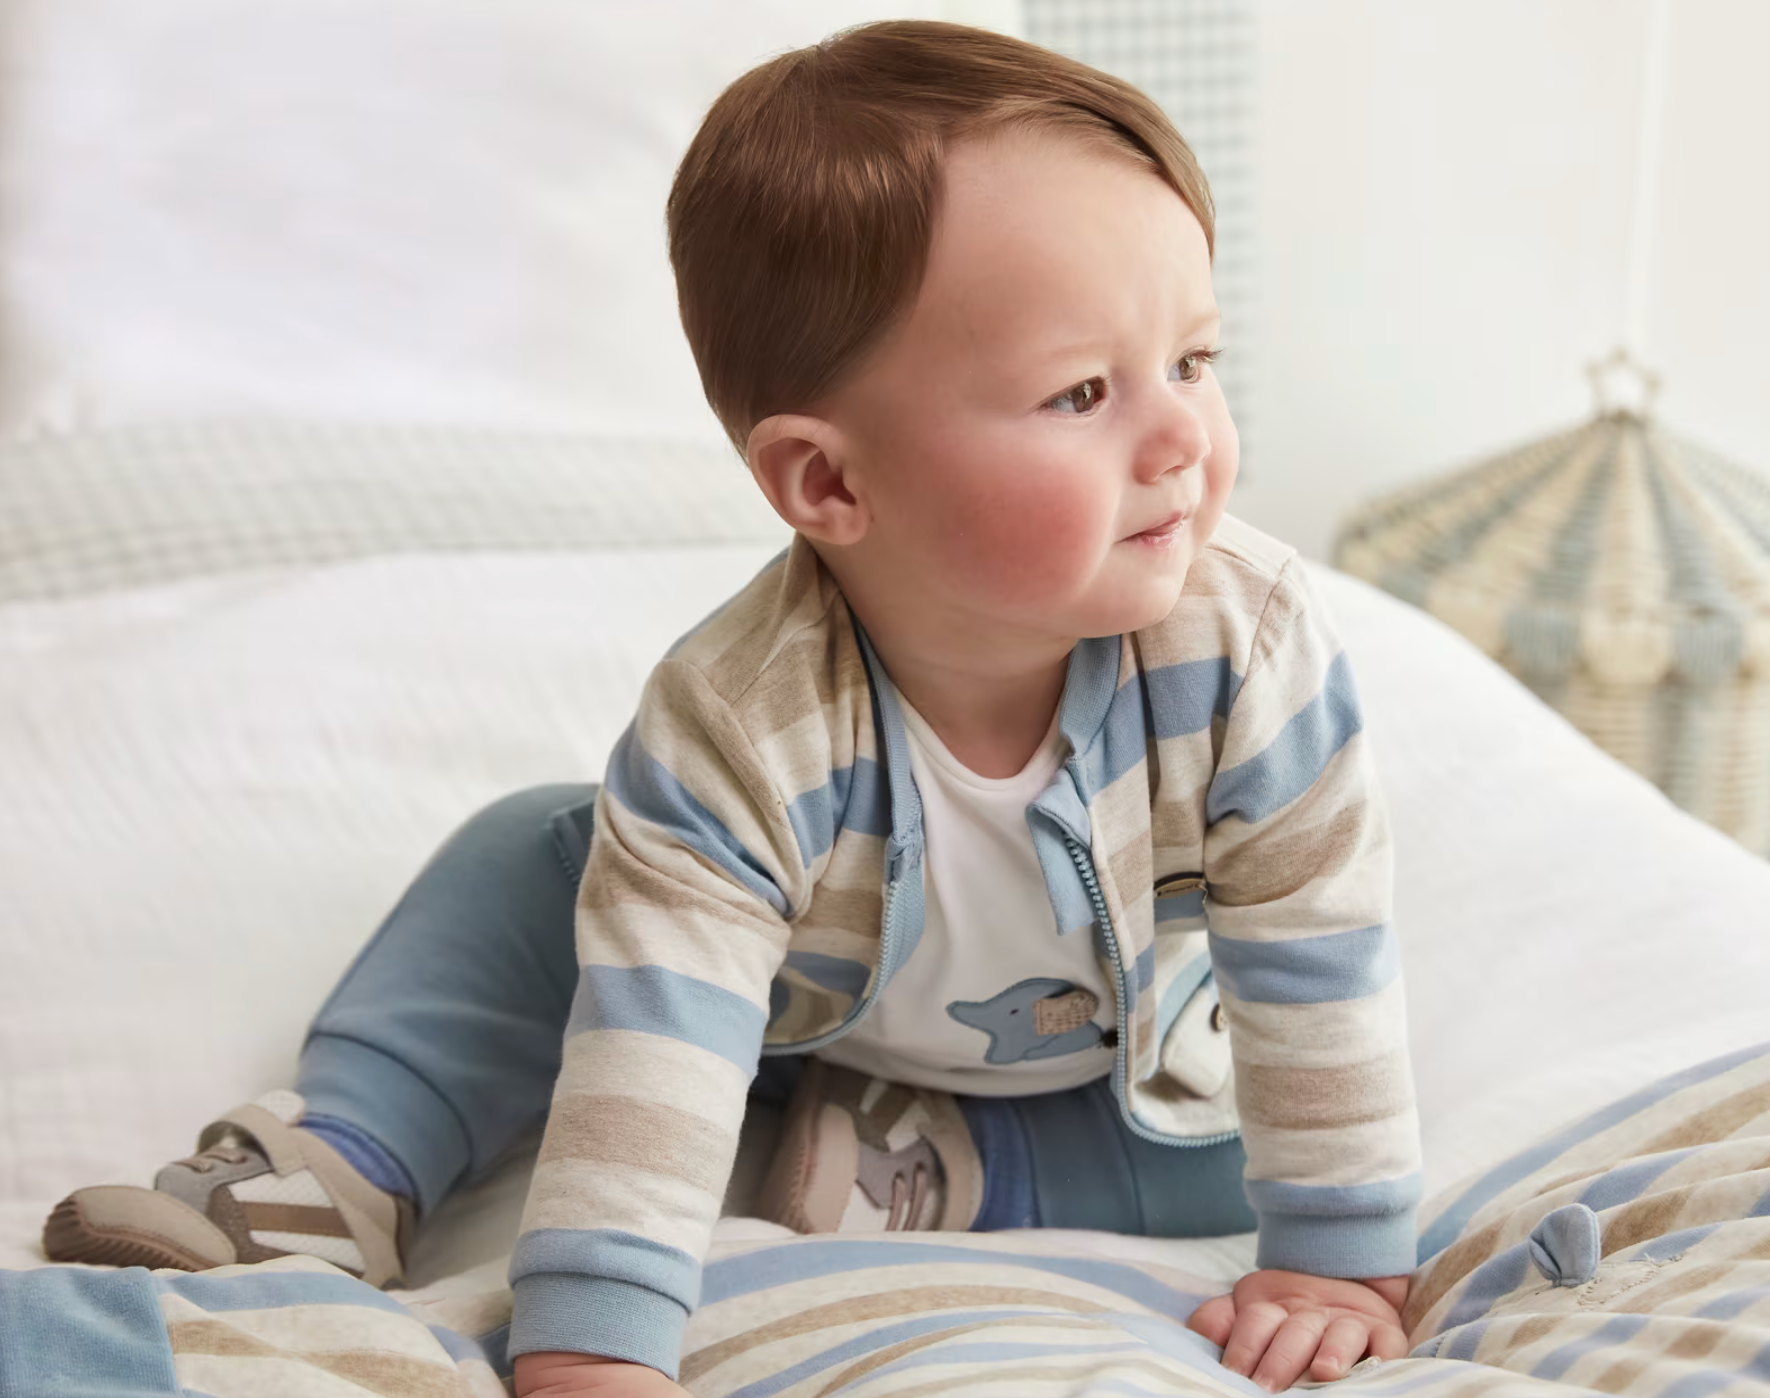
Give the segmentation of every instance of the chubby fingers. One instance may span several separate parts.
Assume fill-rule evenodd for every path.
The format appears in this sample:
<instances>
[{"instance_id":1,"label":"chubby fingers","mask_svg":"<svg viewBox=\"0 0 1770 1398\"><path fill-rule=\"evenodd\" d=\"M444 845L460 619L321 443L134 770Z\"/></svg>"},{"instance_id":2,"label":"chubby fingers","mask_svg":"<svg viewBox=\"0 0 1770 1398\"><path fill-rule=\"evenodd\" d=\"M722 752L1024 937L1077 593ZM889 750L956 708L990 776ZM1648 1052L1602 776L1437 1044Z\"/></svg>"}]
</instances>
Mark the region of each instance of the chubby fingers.
<instances>
[{"instance_id":1,"label":"chubby fingers","mask_svg":"<svg viewBox=\"0 0 1770 1398\"><path fill-rule=\"evenodd\" d=\"M1372 1323L1368 1319L1342 1315L1331 1322L1324 1332L1309 1369L1312 1378L1319 1381L1331 1381L1344 1376L1364 1355L1373 1331Z\"/></svg>"},{"instance_id":2,"label":"chubby fingers","mask_svg":"<svg viewBox=\"0 0 1770 1398\"><path fill-rule=\"evenodd\" d=\"M1225 1346L1221 1362L1230 1371L1251 1377L1257 1383L1274 1393L1292 1383L1314 1354L1318 1340L1328 1320L1321 1311L1307 1310L1292 1314L1276 1302L1258 1301L1241 1306L1236 1315L1232 1332Z\"/></svg>"},{"instance_id":3,"label":"chubby fingers","mask_svg":"<svg viewBox=\"0 0 1770 1398\"><path fill-rule=\"evenodd\" d=\"M1309 1368L1317 1353L1325 1332L1330 1326L1330 1318L1324 1311L1303 1310L1291 1313L1272 1338L1252 1377L1257 1384L1273 1393L1289 1388Z\"/></svg>"},{"instance_id":4,"label":"chubby fingers","mask_svg":"<svg viewBox=\"0 0 1770 1398\"><path fill-rule=\"evenodd\" d=\"M1405 1333L1396 1325L1362 1317L1340 1316L1331 1322L1324 1333L1314 1359L1309 1366L1311 1377L1317 1381L1328 1382L1342 1377L1367 1354L1382 1360L1398 1359L1406 1356L1408 1349Z\"/></svg>"},{"instance_id":5,"label":"chubby fingers","mask_svg":"<svg viewBox=\"0 0 1770 1398\"><path fill-rule=\"evenodd\" d=\"M1405 1358L1409 1353L1408 1334L1399 1326L1385 1321L1372 1326L1368 1349L1371 1355L1383 1360Z\"/></svg>"},{"instance_id":6,"label":"chubby fingers","mask_svg":"<svg viewBox=\"0 0 1770 1398\"><path fill-rule=\"evenodd\" d=\"M1221 1347L1226 1344L1232 1329L1236 1308L1233 1297L1226 1293L1208 1299L1197 1307L1185 1320L1186 1327L1201 1335L1213 1344Z\"/></svg>"}]
</instances>

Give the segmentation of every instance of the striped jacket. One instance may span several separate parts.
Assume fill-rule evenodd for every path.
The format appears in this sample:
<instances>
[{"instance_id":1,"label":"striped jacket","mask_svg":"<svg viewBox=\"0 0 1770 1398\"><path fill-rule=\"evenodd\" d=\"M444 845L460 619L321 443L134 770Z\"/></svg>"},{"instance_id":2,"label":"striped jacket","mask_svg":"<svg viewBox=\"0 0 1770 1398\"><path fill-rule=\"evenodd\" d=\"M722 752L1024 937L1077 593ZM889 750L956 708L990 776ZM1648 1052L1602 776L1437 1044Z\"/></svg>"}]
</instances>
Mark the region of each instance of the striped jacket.
<instances>
[{"instance_id":1,"label":"striped jacket","mask_svg":"<svg viewBox=\"0 0 1770 1398\"><path fill-rule=\"evenodd\" d=\"M1356 1278L1412 1271L1421 1174L1398 949L1390 923L1392 842L1347 658L1295 550L1227 515L1192 565L1174 611L1148 630L1080 641L1070 657L1059 722L1071 756L1026 815L1060 930L1090 929L1118 1001L1113 1087L1132 1131L1181 1148L1243 1135L1261 1266ZM637 1360L673 1374L760 1054L806 1053L846 1033L916 947L922 926L921 818L897 693L833 577L799 539L658 663L606 773L578 904L579 980L553 1102L511 1269L516 1306L510 1351L578 1350Z\"/></svg>"}]
</instances>

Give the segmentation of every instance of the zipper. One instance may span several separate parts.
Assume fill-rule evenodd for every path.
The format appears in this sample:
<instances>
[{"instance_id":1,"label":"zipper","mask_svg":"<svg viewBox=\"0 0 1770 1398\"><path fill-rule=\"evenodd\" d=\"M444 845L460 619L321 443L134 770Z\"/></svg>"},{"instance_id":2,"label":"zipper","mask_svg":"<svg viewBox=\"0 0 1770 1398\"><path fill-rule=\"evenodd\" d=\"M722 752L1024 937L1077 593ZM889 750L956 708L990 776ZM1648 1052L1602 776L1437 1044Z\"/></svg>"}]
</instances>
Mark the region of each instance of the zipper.
<instances>
[{"instance_id":1,"label":"zipper","mask_svg":"<svg viewBox=\"0 0 1770 1398\"><path fill-rule=\"evenodd\" d=\"M860 998L840 1023L830 1030L811 1039L784 1044L763 1044L760 1055L766 1057L805 1053L826 1045L846 1035L871 1006L879 991L879 978L875 975L873 988ZM896 880L887 880L882 913L879 967L887 965L895 944L895 928L891 916L898 885Z\"/></svg>"},{"instance_id":2,"label":"zipper","mask_svg":"<svg viewBox=\"0 0 1770 1398\"><path fill-rule=\"evenodd\" d=\"M886 845L886 879L882 911L878 971L891 964L897 940L892 912L899 884L905 873L900 869L896 878L890 877L892 844L899 832L898 786L890 780L893 773L903 773L919 842L920 800L915 792L907 746L894 698L887 697L895 693L857 616L850 610L848 615L866 667L871 703L882 724L882 771L888 784L892 829ZM837 1026L814 1038L789 1044L763 1045L762 1056L803 1053L820 1048L844 1036L870 1008L882 987L883 977L875 972L873 988L861 997ZM898 847L899 859L905 848Z\"/></svg>"},{"instance_id":3,"label":"zipper","mask_svg":"<svg viewBox=\"0 0 1770 1398\"><path fill-rule=\"evenodd\" d=\"M1127 976L1116 933L1111 921L1090 857L1073 837L1065 832L1064 842L1089 894L1104 938L1115 976L1117 1024L1113 1078L1116 1101L1124 1121L1135 1135L1158 1144L1185 1147L1208 1147L1234 1139L1241 1134L1238 1130L1198 1139L1172 1136L1149 1129L1135 1119L1128 1102L1128 1068L1129 1038Z\"/></svg>"}]
</instances>

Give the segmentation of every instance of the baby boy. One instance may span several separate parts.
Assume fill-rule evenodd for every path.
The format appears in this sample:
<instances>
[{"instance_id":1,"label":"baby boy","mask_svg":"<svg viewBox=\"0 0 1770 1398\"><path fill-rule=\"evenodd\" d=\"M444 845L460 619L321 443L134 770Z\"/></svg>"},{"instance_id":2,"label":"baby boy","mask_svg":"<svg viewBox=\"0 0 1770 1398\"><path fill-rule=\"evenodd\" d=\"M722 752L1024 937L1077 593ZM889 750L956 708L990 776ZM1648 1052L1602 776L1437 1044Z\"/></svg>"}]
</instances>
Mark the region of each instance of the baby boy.
<instances>
[{"instance_id":1,"label":"baby boy","mask_svg":"<svg viewBox=\"0 0 1770 1398\"><path fill-rule=\"evenodd\" d=\"M755 1212L801 1231L1085 1227L1169 1237L1258 1232L1257 1270L1187 1318L1230 1367L1272 1390L1406 1352L1399 1314L1413 1267L1421 1163L1391 901L1391 837L1346 655L1295 551L1226 514L1239 448L1217 381L1211 198L1193 155L1158 108L1129 85L1027 43L954 25L868 25L756 67L717 99L680 166L666 220L683 324L710 403L794 542L658 664L595 797L554 816L557 851L533 837L451 841L334 993L303 1050L299 1090L235 1112L147 1191L104 1186L64 1200L45 1233L51 1256L196 1267L306 1249L377 1281L396 1275L412 1220L552 1098L512 1270L517 1394L675 1395L683 1333L751 1101L774 1099L785 1119Z\"/></svg>"},{"instance_id":2,"label":"baby boy","mask_svg":"<svg viewBox=\"0 0 1770 1398\"><path fill-rule=\"evenodd\" d=\"M1210 195L1191 153L1156 106L1128 85L1033 46L976 30L895 22L861 28L755 68L716 101L680 168L667 212L682 318L709 400L772 506L797 533L787 552L660 663L602 789L580 901L579 954L587 970L516 1262L520 1389L671 1392L650 1370L584 1375L582 1350L668 1372L727 1174L758 1053L801 1066L762 1212L805 1229L1081 1224L1170 1233L1259 1229L1259 1270L1189 1322L1267 1388L1406 1352L1397 1316L1412 1268L1419 1160L1390 897L1390 843L1347 661L1293 551L1226 515L1238 441L1216 381Z\"/></svg>"}]
</instances>

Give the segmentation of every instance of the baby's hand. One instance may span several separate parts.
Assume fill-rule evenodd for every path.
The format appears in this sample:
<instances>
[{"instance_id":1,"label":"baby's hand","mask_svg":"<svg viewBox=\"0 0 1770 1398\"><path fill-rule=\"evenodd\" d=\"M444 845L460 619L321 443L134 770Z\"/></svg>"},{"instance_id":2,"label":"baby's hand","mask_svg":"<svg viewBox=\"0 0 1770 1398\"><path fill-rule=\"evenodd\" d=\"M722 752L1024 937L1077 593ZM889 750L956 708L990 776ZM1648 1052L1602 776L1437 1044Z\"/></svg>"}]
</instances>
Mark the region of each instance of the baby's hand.
<instances>
[{"instance_id":1,"label":"baby's hand","mask_svg":"<svg viewBox=\"0 0 1770 1398\"><path fill-rule=\"evenodd\" d=\"M688 1398L687 1392L656 1369L643 1365L565 1352L532 1352L516 1358L514 1373L516 1398Z\"/></svg>"},{"instance_id":2,"label":"baby's hand","mask_svg":"<svg viewBox=\"0 0 1770 1398\"><path fill-rule=\"evenodd\" d=\"M1270 1268L1243 1276L1230 1293L1208 1299L1187 1318L1186 1326L1223 1348L1222 1365L1274 1392L1290 1387L1307 1369L1311 1378L1323 1382L1339 1378L1368 1353L1382 1359L1403 1358L1408 1346L1399 1318L1409 1287L1409 1276L1356 1280L1328 1278Z\"/></svg>"}]
</instances>

